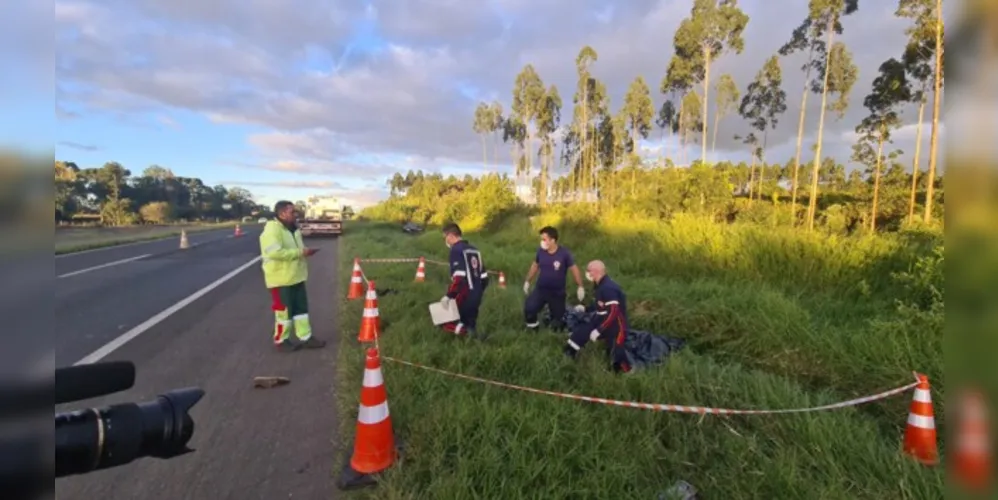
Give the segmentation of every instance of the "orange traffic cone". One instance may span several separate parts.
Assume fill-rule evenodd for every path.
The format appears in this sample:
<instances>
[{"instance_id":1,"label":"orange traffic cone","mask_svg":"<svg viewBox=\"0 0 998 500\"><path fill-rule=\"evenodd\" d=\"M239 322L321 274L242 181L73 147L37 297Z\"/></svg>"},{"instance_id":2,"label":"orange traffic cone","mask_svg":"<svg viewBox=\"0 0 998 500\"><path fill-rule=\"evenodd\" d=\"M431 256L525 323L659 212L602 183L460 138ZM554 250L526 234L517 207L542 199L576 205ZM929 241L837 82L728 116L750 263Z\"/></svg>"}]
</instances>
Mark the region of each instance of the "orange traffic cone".
<instances>
[{"instance_id":1,"label":"orange traffic cone","mask_svg":"<svg viewBox=\"0 0 998 500\"><path fill-rule=\"evenodd\" d=\"M340 478L339 487L345 490L375 484L373 475L388 469L397 460L398 455L381 368L378 350L370 347L367 351L353 450L351 457Z\"/></svg>"},{"instance_id":2,"label":"orange traffic cone","mask_svg":"<svg viewBox=\"0 0 998 500\"><path fill-rule=\"evenodd\" d=\"M420 257L418 266L415 277L415 282L425 282L425 257Z\"/></svg>"},{"instance_id":3,"label":"orange traffic cone","mask_svg":"<svg viewBox=\"0 0 998 500\"><path fill-rule=\"evenodd\" d=\"M381 333L379 313L377 301L377 294L374 281L369 281L364 307L363 316L358 337L358 341L363 343L370 342L375 342L377 338Z\"/></svg>"},{"instance_id":4,"label":"orange traffic cone","mask_svg":"<svg viewBox=\"0 0 998 500\"><path fill-rule=\"evenodd\" d=\"M903 451L916 459L924 465L938 465L938 456L937 439L933 409L928 378L922 374L916 374L918 384L915 389L903 441Z\"/></svg>"},{"instance_id":5,"label":"orange traffic cone","mask_svg":"<svg viewBox=\"0 0 998 500\"><path fill-rule=\"evenodd\" d=\"M235 227L234 233L234 237L239 237L243 235L243 233L239 224L236 224Z\"/></svg>"},{"instance_id":6,"label":"orange traffic cone","mask_svg":"<svg viewBox=\"0 0 998 500\"><path fill-rule=\"evenodd\" d=\"M359 262L360 262L359 258L355 258L354 262L352 275L347 297L348 300L354 300L363 296L364 294L361 268Z\"/></svg>"},{"instance_id":7,"label":"orange traffic cone","mask_svg":"<svg viewBox=\"0 0 998 500\"><path fill-rule=\"evenodd\" d=\"M506 280L505 276L503 272L499 272L499 279L498 283L500 288L505 289L506 287Z\"/></svg>"},{"instance_id":8,"label":"orange traffic cone","mask_svg":"<svg viewBox=\"0 0 998 500\"><path fill-rule=\"evenodd\" d=\"M190 248L188 237L185 230L182 230L180 237L180 241L179 246L180 249L186 249Z\"/></svg>"},{"instance_id":9,"label":"orange traffic cone","mask_svg":"<svg viewBox=\"0 0 998 500\"><path fill-rule=\"evenodd\" d=\"M992 463L986 409L982 395L976 391L968 391L961 396L959 421L956 438L951 453L952 460L948 460L952 476L961 487L976 493L985 493L991 486L991 477Z\"/></svg>"}]
</instances>

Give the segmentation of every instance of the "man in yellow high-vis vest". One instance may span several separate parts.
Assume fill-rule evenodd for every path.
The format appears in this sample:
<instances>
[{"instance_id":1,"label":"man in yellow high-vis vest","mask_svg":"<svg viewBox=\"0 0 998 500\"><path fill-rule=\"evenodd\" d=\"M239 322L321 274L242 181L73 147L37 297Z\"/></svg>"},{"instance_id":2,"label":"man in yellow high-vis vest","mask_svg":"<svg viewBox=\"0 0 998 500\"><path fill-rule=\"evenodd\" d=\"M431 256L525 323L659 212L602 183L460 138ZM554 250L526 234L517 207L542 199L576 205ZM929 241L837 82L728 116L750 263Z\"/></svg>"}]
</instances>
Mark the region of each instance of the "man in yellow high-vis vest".
<instances>
[{"instance_id":1,"label":"man in yellow high-vis vest","mask_svg":"<svg viewBox=\"0 0 998 500\"><path fill-rule=\"evenodd\" d=\"M305 285L308 273L306 259L316 253L317 249L310 249L304 245L301 233L297 227L294 204L289 201L278 201L274 210L276 217L265 224L259 239L262 258L262 265L266 287L271 291L275 316L274 345L282 352L293 352L301 347L310 348L320 348L325 346L325 342L312 335L308 312L308 303ZM294 330L297 342L290 340L290 329Z\"/></svg>"}]
</instances>

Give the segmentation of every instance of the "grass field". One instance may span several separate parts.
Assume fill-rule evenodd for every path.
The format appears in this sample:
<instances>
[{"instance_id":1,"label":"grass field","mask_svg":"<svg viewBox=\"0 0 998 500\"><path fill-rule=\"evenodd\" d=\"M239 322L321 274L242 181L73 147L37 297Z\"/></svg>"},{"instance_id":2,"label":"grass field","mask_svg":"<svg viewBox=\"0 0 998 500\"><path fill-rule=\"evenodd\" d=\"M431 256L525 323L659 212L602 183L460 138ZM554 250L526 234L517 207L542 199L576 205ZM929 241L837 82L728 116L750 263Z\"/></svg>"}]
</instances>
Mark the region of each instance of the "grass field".
<instances>
[{"instance_id":1,"label":"grass field","mask_svg":"<svg viewBox=\"0 0 998 500\"><path fill-rule=\"evenodd\" d=\"M492 335L483 343L453 337L432 327L425 306L443 295L448 278L446 269L430 265L426 284L413 284L415 264L365 264L364 273L380 287L400 290L379 298L385 355L474 376L542 389L624 400L733 408L774 409L820 405L874 393L911 382L911 369L929 374L937 401L942 399L941 327L922 315L900 313L895 300L914 302L926 299L891 274L908 270L916 257L930 255L927 235L899 235L845 240L766 228L726 226L681 219L669 225L631 223L621 230L545 216L507 218L498 229L465 236L482 250L489 269L506 271L509 288L490 287L481 311L480 328ZM603 406L502 389L386 362L384 370L393 423L406 448L404 460L385 474L383 485L356 495L392 499L461 498L654 498L681 478L698 487L704 498L923 499L944 497L944 473L915 464L898 452L911 394L862 407L817 413L771 416L708 417ZM609 373L598 349L589 347L576 365L560 354L565 338L545 331L535 337L522 332L522 281L537 246L537 228L555 222L579 263L600 257L628 294L632 327L689 339L689 347L659 367L624 377ZM431 228L422 236L406 236L394 225L352 223L342 241L341 286L346 290L353 258L412 257L446 260L441 234ZM363 349L356 341L363 301L353 301L343 307L339 394L345 447L353 433L363 366ZM936 405L937 426L946 425L941 405Z\"/></svg>"},{"instance_id":2,"label":"grass field","mask_svg":"<svg viewBox=\"0 0 998 500\"><path fill-rule=\"evenodd\" d=\"M146 225L119 227L73 227L57 228L55 232L55 253L60 254L141 241L160 239L179 235L184 228L189 233L235 226L234 221L216 224L157 225Z\"/></svg>"}]
</instances>

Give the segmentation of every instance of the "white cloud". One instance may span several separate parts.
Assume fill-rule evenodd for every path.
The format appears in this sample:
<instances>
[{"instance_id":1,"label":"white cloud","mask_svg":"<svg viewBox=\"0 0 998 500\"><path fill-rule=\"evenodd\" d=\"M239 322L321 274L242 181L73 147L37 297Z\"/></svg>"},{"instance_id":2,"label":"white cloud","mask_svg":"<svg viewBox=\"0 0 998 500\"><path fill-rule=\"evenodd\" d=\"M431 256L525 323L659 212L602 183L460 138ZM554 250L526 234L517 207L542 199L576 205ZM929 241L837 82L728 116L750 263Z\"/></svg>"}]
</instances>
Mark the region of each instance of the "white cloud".
<instances>
[{"instance_id":1,"label":"white cloud","mask_svg":"<svg viewBox=\"0 0 998 500\"><path fill-rule=\"evenodd\" d=\"M57 112L58 116L106 114L139 122L142 115L165 117L175 108L199 113L220 126L230 123L254 124L267 130L246 138L251 157L243 166L291 174L383 178L396 169L465 167L481 164L481 142L470 129L475 98L500 99L508 111L513 80L524 64L533 63L546 83L557 85L566 104L562 122L570 120L575 81L574 59L582 45L592 45L600 56L592 71L609 86L614 111L618 110L629 82L642 74L652 89L656 108L664 97L656 91L672 54L671 41L676 26L689 12L691 0L634 0L612 3L596 0L529 2L522 0L388 0L374 4L329 0L214 0L106 0L99 3L56 1L57 60ZM825 151L847 161L850 151L845 139L864 114L861 101L881 61L899 54L904 40L904 21L893 17L894 2L863 4L861 12L846 19L843 39L853 50L860 72L847 115L841 120L827 118ZM743 88L806 14L806 2L742 2L751 19L745 34L746 48L742 55L723 55L712 74L730 73ZM799 57L783 58L788 109L770 139L770 157L784 161L793 155L802 81ZM724 119L718 141L718 157L748 156L731 136L747 131L738 117ZM807 132L815 132L819 99L809 97ZM900 147L909 150L913 141L904 128L895 135ZM509 163L510 147L499 145L500 162ZM811 138L805 138L805 158L809 157ZM905 118L913 122L914 110L905 109ZM649 154L656 155L655 144L646 144Z\"/></svg>"},{"instance_id":2,"label":"white cloud","mask_svg":"<svg viewBox=\"0 0 998 500\"><path fill-rule=\"evenodd\" d=\"M241 181L232 180L228 181L222 181L221 184L228 186L277 188L292 189L308 189L312 190L319 189L344 189L341 184L331 181L309 181L305 180L293 181Z\"/></svg>"}]
</instances>

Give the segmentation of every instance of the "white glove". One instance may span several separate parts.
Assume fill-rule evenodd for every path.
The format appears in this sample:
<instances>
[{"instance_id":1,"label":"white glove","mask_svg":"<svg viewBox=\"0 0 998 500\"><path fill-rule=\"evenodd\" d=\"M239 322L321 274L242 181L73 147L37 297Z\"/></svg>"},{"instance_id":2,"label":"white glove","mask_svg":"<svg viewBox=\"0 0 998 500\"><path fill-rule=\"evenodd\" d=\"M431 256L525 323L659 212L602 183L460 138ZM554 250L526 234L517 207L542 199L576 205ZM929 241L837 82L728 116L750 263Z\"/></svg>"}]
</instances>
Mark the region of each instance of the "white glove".
<instances>
[{"instance_id":1,"label":"white glove","mask_svg":"<svg viewBox=\"0 0 998 500\"><path fill-rule=\"evenodd\" d=\"M599 330L595 329L593 330L592 330L589 337L591 341L597 341L600 335Z\"/></svg>"},{"instance_id":2,"label":"white glove","mask_svg":"<svg viewBox=\"0 0 998 500\"><path fill-rule=\"evenodd\" d=\"M577 305L572 309L576 312L580 313L584 313L585 311L585 306L583 305Z\"/></svg>"},{"instance_id":3,"label":"white glove","mask_svg":"<svg viewBox=\"0 0 998 500\"><path fill-rule=\"evenodd\" d=\"M523 289L524 294L529 294L530 288L530 283L531 282L528 281L524 282Z\"/></svg>"},{"instance_id":4,"label":"white glove","mask_svg":"<svg viewBox=\"0 0 998 500\"><path fill-rule=\"evenodd\" d=\"M582 302L584 300L585 296L585 288L581 286L580 285L577 289L577 295L578 301Z\"/></svg>"},{"instance_id":5,"label":"white glove","mask_svg":"<svg viewBox=\"0 0 998 500\"><path fill-rule=\"evenodd\" d=\"M452 300L451 298L445 295L440 301L440 302L445 308L449 308L450 304Z\"/></svg>"}]
</instances>

